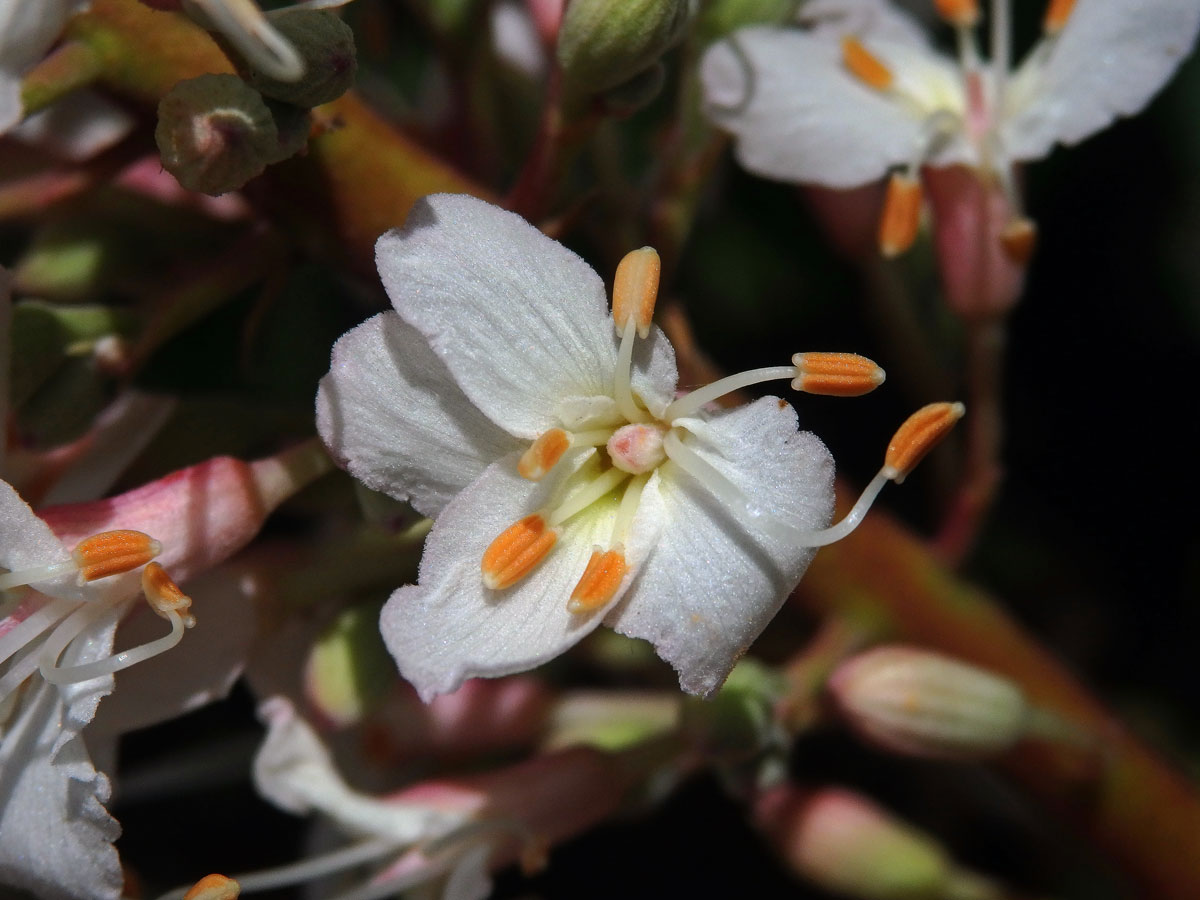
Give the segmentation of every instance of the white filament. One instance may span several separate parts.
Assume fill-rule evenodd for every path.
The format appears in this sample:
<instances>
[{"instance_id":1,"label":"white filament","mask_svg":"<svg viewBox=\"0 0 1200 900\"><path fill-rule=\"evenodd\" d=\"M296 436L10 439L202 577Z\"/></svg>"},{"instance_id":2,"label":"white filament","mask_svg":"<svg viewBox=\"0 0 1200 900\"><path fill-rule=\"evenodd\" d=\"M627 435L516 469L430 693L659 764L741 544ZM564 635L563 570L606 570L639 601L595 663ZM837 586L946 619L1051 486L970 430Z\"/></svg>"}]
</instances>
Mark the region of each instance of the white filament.
<instances>
[{"instance_id":1,"label":"white filament","mask_svg":"<svg viewBox=\"0 0 1200 900\"><path fill-rule=\"evenodd\" d=\"M651 420L647 412L637 405L632 393L632 360L633 346L637 331L633 315L626 320L624 332L619 347L614 379L614 398L622 415L631 423L643 423Z\"/></svg>"},{"instance_id":2,"label":"white filament","mask_svg":"<svg viewBox=\"0 0 1200 900\"><path fill-rule=\"evenodd\" d=\"M758 383L776 380L791 380L797 377L798 371L795 366L776 366L754 369L728 376L696 390L671 402L663 413L663 420L669 423L679 418L693 415L700 410L708 403L724 395Z\"/></svg>"},{"instance_id":3,"label":"white filament","mask_svg":"<svg viewBox=\"0 0 1200 900\"><path fill-rule=\"evenodd\" d=\"M0 575L0 591L31 584L60 576L78 570L79 566L75 561L70 559L62 562L14 571Z\"/></svg>"},{"instance_id":4,"label":"white filament","mask_svg":"<svg viewBox=\"0 0 1200 900\"><path fill-rule=\"evenodd\" d=\"M98 612L86 619L82 625L64 639L57 638L57 630L48 641L39 666L42 677L50 683L61 684L81 682L120 671L147 660L175 647L182 639L186 626L184 618L172 609L165 613L171 624L171 631L163 637L90 663L66 667L57 667L57 660L63 649L99 616ZM106 611L101 607L99 613Z\"/></svg>"},{"instance_id":5,"label":"white filament","mask_svg":"<svg viewBox=\"0 0 1200 900\"><path fill-rule=\"evenodd\" d=\"M613 466L576 493L569 499L547 515L547 524L551 527L555 527L588 507L606 495L631 475Z\"/></svg>"}]
</instances>

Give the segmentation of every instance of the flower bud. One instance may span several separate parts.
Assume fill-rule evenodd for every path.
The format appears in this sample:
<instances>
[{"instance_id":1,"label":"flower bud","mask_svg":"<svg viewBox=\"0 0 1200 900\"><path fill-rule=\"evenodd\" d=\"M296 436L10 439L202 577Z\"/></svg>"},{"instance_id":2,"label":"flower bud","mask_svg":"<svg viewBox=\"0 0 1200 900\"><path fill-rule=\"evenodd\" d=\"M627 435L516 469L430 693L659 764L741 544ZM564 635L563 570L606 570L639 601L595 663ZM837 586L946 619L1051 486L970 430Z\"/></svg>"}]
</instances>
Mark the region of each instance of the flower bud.
<instances>
[{"instance_id":1,"label":"flower bud","mask_svg":"<svg viewBox=\"0 0 1200 900\"><path fill-rule=\"evenodd\" d=\"M703 6L697 20L697 30L704 42L715 41L742 27L753 25L782 25L795 16L799 4L798 0L709 0Z\"/></svg>"},{"instance_id":2,"label":"flower bud","mask_svg":"<svg viewBox=\"0 0 1200 900\"><path fill-rule=\"evenodd\" d=\"M271 23L280 34L291 43L304 63L304 75L296 81L290 81L274 78L249 64L241 72L248 83L266 97L306 109L330 102L345 93L354 83L357 65L353 31L331 11L299 8L284 11L271 17Z\"/></svg>"},{"instance_id":3,"label":"flower bud","mask_svg":"<svg viewBox=\"0 0 1200 900\"><path fill-rule=\"evenodd\" d=\"M869 741L894 752L930 758L953 759L981 759L1004 752L1026 733L1032 712L1019 686L996 674L932 652L904 646L886 646L858 655L839 666L828 682L832 696L853 729Z\"/></svg>"},{"instance_id":4,"label":"flower bud","mask_svg":"<svg viewBox=\"0 0 1200 900\"><path fill-rule=\"evenodd\" d=\"M650 67L680 38L694 8L694 0L572 0L567 7L559 33L557 57L563 72L568 94L578 96L594 95L623 84Z\"/></svg>"},{"instance_id":5,"label":"flower bud","mask_svg":"<svg viewBox=\"0 0 1200 900\"><path fill-rule=\"evenodd\" d=\"M605 92L599 99L599 104L606 115L617 117L628 116L652 102L660 92L665 82L666 72L665 66L660 62L656 62L627 81Z\"/></svg>"},{"instance_id":6,"label":"flower bud","mask_svg":"<svg viewBox=\"0 0 1200 900\"><path fill-rule=\"evenodd\" d=\"M177 83L160 102L158 109L159 120L155 135L164 166L187 189L212 195L219 195L239 188L262 172L268 164L278 160L280 147L278 130L271 112L262 97L236 76L211 74Z\"/></svg>"},{"instance_id":7,"label":"flower bud","mask_svg":"<svg viewBox=\"0 0 1200 900\"><path fill-rule=\"evenodd\" d=\"M763 794L754 807L755 820L781 852L786 862L797 872L824 889L863 900L911 900L915 898L986 898L999 896L994 887L976 875L957 868L936 840L896 819L865 797L844 789L828 788L806 797L793 788L782 787Z\"/></svg>"},{"instance_id":8,"label":"flower bud","mask_svg":"<svg viewBox=\"0 0 1200 900\"><path fill-rule=\"evenodd\" d=\"M312 705L334 727L341 728L356 724L381 701L393 685L395 669L378 632L378 604L365 603L344 610L317 639L306 660L303 675L305 695Z\"/></svg>"}]
</instances>

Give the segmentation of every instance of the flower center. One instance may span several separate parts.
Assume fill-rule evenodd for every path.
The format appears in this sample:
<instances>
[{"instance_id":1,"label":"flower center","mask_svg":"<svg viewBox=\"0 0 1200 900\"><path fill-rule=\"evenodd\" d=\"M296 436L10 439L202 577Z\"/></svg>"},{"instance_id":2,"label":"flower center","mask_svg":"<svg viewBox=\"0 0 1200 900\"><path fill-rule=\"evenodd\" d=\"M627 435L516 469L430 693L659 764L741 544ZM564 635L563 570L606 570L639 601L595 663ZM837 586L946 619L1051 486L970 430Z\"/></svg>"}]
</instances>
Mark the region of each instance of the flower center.
<instances>
[{"instance_id":1,"label":"flower center","mask_svg":"<svg viewBox=\"0 0 1200 900\"><path fill-rule=\"evenodd\" d=\"M491 542L481 557L481 577L486 588L500 592L516 585L539 567L558 545L564 524L615 493L618 497L607 546L595 546L567 605L576 614L591 614L613 602L632 574L625 550L643 491L654 472L671 463L760 529L777 532L785 539L807 539L807 535L769 518L693 446L696 440L687 423L711 402L731 392L769 380L787 380L795 390L838 396L855 396L869 392L884 381L883 371L869 359L845 353L796 353L790 365L755 369L725 378L672 401L657 417L645 408L633 390L633 340L649 336L659 274L658 255L650 247L629 253L618 268L613 293L613 321L619 340L611 397L623 422L603 429L573 432L563 427L552 427L537 438L519 460L516 470L526 479L538 481L549 475L572 450L587 450L599 464L591 463L567 476L557 490L558 502L519 519Z\"/></svg>"},{"instance_id":2,"label":"flower center","mask_svg":"<svg viewBox=\"0 0 1200 900\"><path fill-rule=\"evenodd\" d=\"M613 465L618 469L631 474L638 475L651 472L667 459L662 442L667 429L657 424L628 424L616 430L605 446Z\"/></svg>"}]
</instances>

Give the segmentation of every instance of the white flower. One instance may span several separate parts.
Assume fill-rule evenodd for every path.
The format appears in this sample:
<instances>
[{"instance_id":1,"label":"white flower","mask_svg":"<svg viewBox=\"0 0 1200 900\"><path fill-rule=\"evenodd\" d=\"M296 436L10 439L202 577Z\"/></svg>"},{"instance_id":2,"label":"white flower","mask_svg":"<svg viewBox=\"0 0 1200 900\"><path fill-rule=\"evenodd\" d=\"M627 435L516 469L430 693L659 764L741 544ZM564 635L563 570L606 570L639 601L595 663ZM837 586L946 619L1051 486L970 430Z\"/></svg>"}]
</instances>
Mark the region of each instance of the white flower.
<instances>
[{"instance_id":1,"label":"white flower","mask_svg":"<svg viewBox=\"0 0 1200 900\"><path fill-rule=\"evenodd\" d=\"M913 184L919 167L967 164L996 179L1019 211L1011 173L1013 163L1045 157L1056 143L1073 144L1146 105L1189 52L1200 24L1200 4L1193 0L1147 0L1135 4L1118 0L1056 0L1048 6L1043 36L1019 66L1010 70L1009 0L995 0L991 6L991 60L982 60L973 33L979 14L977 0L939 0L938 11L955 26L959 52L957 62L933 50L921 27L885 0L810 0L803 9L805 27L751 27L710 49L701 63L707 111L713 121L736 136L736 157L751 172L783 180L850 188L879 178L897 166Z\"/></svg>"},{"instance_id":2,"label":"white flower","mask_svg":"<svg viewBox=\"0 0 1200 900\"><path fill-rule=\"evenodd\" d=\"M0 135L21 120L23 112L20 93L21 79L25 71L40 61L57 39L68 19L89 5L87 0L0 0Z\"/></svg>"},{"instance_id":3,"label":"white flower","mask_svg":"<svg viewBox=\"0 0 1200 900\"><path fill-rule=\"evenodd\" d=\"M318 428L336 458L366 485L405 500L436 520L421 561L418 584L396 590L383 610L380 629L401 671L427 700L475 676L497 676L531 668L560 654L603 622L625 635L647 639L678 672L683 689L700 694L715 690L797 583L816 550L853 526L820 532L831 516L833 465L826 448L811 433L799 432L793 408L773 396L731 411L708 413L707 402L736 388L771 379L806 380L804 362L748 372L674 400L676 375L672 348L648 318L657 284L657 255L647 249L630 254L618 275L619 338L607 308L604 283L582 260L513 214L467 196L435 195L415 205L405 228L386 233L377 244L377 265L396 310L372 318L340 338L318 396ZM861 357L833 356L854 371L859 394L882 382L882 371Z\"/></svg>"}]
</instances>

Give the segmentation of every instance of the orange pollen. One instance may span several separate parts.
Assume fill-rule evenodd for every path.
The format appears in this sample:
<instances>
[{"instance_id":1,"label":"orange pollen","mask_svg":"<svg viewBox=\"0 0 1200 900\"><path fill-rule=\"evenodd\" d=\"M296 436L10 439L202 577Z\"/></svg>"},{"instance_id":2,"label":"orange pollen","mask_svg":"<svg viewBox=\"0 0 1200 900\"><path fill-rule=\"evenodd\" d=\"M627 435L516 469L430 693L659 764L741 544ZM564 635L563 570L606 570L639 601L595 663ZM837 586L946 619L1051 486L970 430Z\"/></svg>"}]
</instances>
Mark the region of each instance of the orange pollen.
<instances>
[{"instance_id":1,"label":"orange pollen","mask_svg":"<svg viewBox=\"0 0 1200 900\"><path fill-rule=\"evenodd\" d=\"M220 874L210 874L195 883L184 896L182 900L236 900L240 895L240 886L237 881Z\"/></svg>"},{"instance_id":2,"label":"orange pollen","mask_svg":"<svg viewBox=\"0 0 1200 900\"><path fill-rule=\"evenodd\" d=\"M194 619L189 613L192 600L175 583L160 564L153 562L147 564L142 573L142 588L148 602L155 612L164 618L169 618L172 613L180 615L186 623L194 624Z\"/></svg>"},{"instance_id":3,"label":"orange pollen","mask_svg":"<svg viewBox=\"0 0 1200 900\"><path fill-rule=\"evenodd\" d=\"M572 444L571 434L560 428L552 428L537 438L521 457L517 466L518 473L524 478L533 481L539 481L550 471Z\"/></svg>"},{"instance_id":4,"label":"orange pollen","mask_svg":"<svg viewBox=\"0 0 1200 900\"><path fill-rule=\"evenodd\" d=\"M661 268L661 262L657 251L650 247L644 247L626 254L616 270L613 292L613 317L617 332L622 337L631 316L641 338L648 336L657 297Z\"/></svg>"},{"instance_id":5,"label":"orange pollen","mask_svg":"<svg viewBox=\"0 0 1200 900\"><path fill-rule=\"evenodd\" d=\"M940 16L949 23L958 27L972 27L979 23L980 12L977 0L935 0L935 5Z\"/></svg>"},{"instance_id":6,"label":"orange pollen","mask_svg":"<svg viewBox=\"0 0 1200 900\"><path fill-rule=\"evenodd\" d=\"M879 227L879 242L881 253L888 258L892 258L908 250L915 242L919 227L922 196L920 181L905 174L895 173L889 180Z\"/></svg>"},{"instance_id":7,"label":"orange pollen","mask_svg":"<svg viewBox=\"0 0 1200 900\"><path fill-rule=\"evenodd\" d=\"M1031 220L1023 217L1015 219L1007 224L1001 232L1000 239L1003 248L1010 260L1021 265L1027 264L1031 258L1035 247L1037 234L1037 225Z\"/></svg>"},{"instance_id":8,"label":"orange pollen","mask_svg":"<svg viewBox=\"0 0 1200 900\"><path fill-rule=\"evenodd\" d=\"M896 483L902 482L924 456L934 448L949 432L966 411L962 403L939 402L927 405L914 413L903 423L892 438L885 455L885 468L892 471L888 476Z\"/></svg>"},{"instance_id":9,"label":"orange pollen","mask_svg":"<svg viewBox=\"0 0 1200 900\"><path fill-rule=\"evenodd\" d=\"M883 383L886 377L883 369L871 360L855 354L845 353L811 352L795 354L791 359L798 372L791 385L792 389L815 394L844 397L859 396L870 392Z\"/></svg>"},{"instance_id":10,"label":"orange pollen","mask_svg":"<svg viewBox=\"0 0 1200 900\"><path fill-rule=\"evenodd\" d=\"M1043 28L1046 33L1052 36L1057 35L1066 24L1074 8L1076 0L1050 0L1043 21Z\"/></svg>"},{"instance_id":11,"label":"orange pollen","mask_svg":"<svg viewBox=\"0 0 1200 900\"><path fill-rule=\"evenodd\" d=\"M573 613L580 614L592 612L608 603L616 593L628 569L623 552L617 549L605 551L594 550L580 580L572 592L568 605L568 610Z\"/></svg>"},{"instance_id":12,"label":"orange pollen","mask_svg":"<svg viewBox=\"0 0 1200 900\"><path fill-rule=\"evenodd\" d=\"M481 571L485 586L494 590L506 589L525 577L546 557L557 541L558 531L548 527L544 517L540 514L535 513L516 522L495 539L484 552L481 562Z\"/></svg>"},{"instance_id":13,"label":"orange pollen","mask_svg":"<svg viewBox=\"0 0 1200 900\"><path fill-rule=\"evenodd\" d=\"M80 571L80 579L85 582L130 571L150 561L163 550L160 542L137 530L115 530L96 534L81 541L71 553Z\"/></svg>"},{"instance_id":14,"label":"orange pollen","mask_svg":"<svg viewBox=\"0 0 1200 900\"><path fill-rule=\"evenodd\" d=\"M872 53L854 36L844 36L841 43L843 62L851 74L870 87L880 91L887 91L892 87L893 75L890 69L876 56Z\"/></svg>"}]
</instances>

